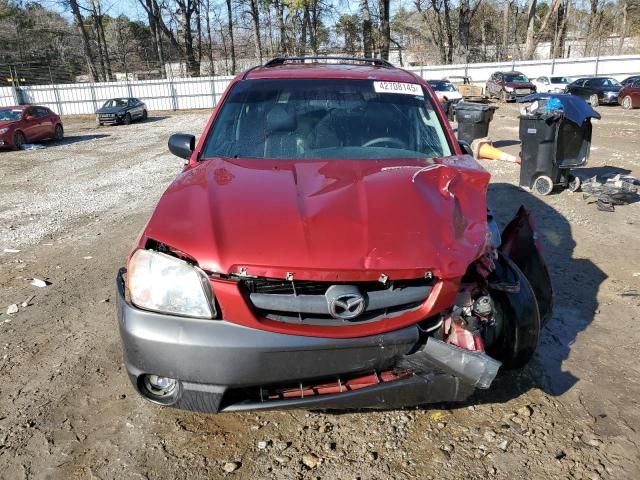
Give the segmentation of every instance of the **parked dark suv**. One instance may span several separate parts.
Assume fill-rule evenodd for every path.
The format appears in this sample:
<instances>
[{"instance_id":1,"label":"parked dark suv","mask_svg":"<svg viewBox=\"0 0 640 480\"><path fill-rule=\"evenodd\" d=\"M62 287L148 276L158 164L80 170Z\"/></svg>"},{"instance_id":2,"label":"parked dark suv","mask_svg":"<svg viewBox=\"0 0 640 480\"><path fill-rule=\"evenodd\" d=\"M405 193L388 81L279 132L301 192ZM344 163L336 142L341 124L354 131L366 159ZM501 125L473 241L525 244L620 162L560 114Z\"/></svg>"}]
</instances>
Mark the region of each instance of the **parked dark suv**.
<instances>
[{"instance_id":1,"label":"parked dark suv","mask_svg":"<svg viewBox=\"0 0 640 480\"><path fill-rule=\"evenodd\" d=\"M492 97L500 99L501 102L514 101L519 97L523 97L536 92L536 86L529 80L527 76L520 72L516 71L508 71L506 72L497 72L493 73L487 82L486 87L486 95L491 98Z\"/></svg>"},{"instance_id":2,"label":"parked dark suv","mask_svg":"<svg viewBox=\"0 0 640 480\"><path fill-rule=\"evenodd\" d=\"M566 87L566 92L580 97L589 102L594 108L600 104L617 105L619 93L623 86L616 79L608 77L586 77L577 79Z\"/></svg>"},{"instance_id":3,"label":"parked dark suv","mask_svg":"<svg viewBox=\"0 0 640 480\"><path fill-rule=\"evenodd\" d=\"M127 125L136 119L145 120L148 115L146 104L136 98L114 98L106 101L101 108L96 111L96 121L98 125L110 124L113 125L122 124Z\"/></svg>"},{"instance_id":4,"label":"parked dark suv","mask_svg":"<svg viewBox=\"0 0 640 480\"><path fill-rule=\"evenodd\" d=\"M191 134L173 134L168 148L188 163L164 193L117 279L119 323L126 369L136 391L154 403L207 412L284 408L385 408L466 399L476 387L488 389L500 366L515 368L524 365L534 353L540 330L551 313L550 281L524 208L501 235L486 208L489 174L458 143L436 97L422 78L379 59L278 58L234 78L197 143Z\"/></svg>"}]
</instances>

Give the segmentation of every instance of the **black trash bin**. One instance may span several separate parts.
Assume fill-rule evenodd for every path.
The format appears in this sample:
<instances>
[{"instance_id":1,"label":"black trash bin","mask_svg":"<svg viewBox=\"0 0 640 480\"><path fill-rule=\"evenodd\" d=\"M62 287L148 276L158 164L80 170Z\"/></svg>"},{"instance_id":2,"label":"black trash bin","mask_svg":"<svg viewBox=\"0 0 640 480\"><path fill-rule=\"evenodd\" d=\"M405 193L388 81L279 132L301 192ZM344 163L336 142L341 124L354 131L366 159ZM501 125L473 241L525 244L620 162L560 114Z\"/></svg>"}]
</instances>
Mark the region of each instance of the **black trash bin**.
<instances>
[{"instance_id":1,"label":"black trash bin","mask_svg":"<svg viewBox=\"0 0 640 480\"><path fill-rule=\"evenodd\" d=\"M589 159L592 131L591 118L600 118L599 114L578 97L562 95L543 96L539 94L529 97L529 101L539 101L538 108L532 112L524 112L520 115L519 136L521 143L521 156L520 185L532 189L536 194L547 195L558 185L576 192L580 186L579 178L571 175L570 168L584 166ZM555 97L555 104L548 101Z\"/></svg>"},{"instance_id":2,"label":"black trash bin","mask_svg":"<svg viewBox=\"0 0 640 480\"><path fill-rule=\"evenodd\" d=\"M455 105L455 114L458 124L457 135L459 140L470 143L477 138L483 138L488 136L489 125L495 112L496 106L483 103L467 102L461 101Z\"/></svg>"}]
</instances>

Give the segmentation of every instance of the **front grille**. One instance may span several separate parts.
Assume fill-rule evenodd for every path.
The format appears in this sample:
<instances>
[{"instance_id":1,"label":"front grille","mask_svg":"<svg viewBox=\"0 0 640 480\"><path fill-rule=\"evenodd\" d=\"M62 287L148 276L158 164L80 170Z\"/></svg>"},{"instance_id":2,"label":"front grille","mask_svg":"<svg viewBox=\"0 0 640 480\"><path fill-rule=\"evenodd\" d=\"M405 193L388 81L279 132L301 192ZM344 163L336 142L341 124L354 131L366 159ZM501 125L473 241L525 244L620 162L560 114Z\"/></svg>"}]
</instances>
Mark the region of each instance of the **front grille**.
<instances>
[{"instance_id":1,"label":"front grille","mask_svg":"<svg viewBox=\"0 0 640 480\"><path fill-rule=\"evenodd\" d=\"M285 323L327 326L341 326L367 323L395 317L407 312L418 309L428 297L435 283L435 279L421 279L380 282L333 282L311 281L284 281L279 279L261 278L242 279L242 287L251 305L259 316L271 320Z\"/></svg>"}]
</instances>

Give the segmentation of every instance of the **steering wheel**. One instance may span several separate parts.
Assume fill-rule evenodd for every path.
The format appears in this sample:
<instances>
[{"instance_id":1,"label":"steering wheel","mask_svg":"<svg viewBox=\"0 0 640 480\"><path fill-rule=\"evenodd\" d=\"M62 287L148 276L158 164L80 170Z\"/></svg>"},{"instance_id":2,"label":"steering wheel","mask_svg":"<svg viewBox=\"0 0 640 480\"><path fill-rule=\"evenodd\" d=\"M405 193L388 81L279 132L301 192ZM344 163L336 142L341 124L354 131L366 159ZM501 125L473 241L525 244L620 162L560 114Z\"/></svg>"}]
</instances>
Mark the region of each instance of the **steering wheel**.
<instances>
[{"instance_id":1,"label":"steering wheel","mask_svg":"<svg viewBox=\"0 0 640 480\"><path fill-rule=\"evenodd\" d=\"M393 144L397 146L402 149L407 149L407 145L402 141L396 138L390 137L378 137L373 139L366 142L362 147L369 147L378 144L382 143Z\"/></svg>"}]
</instances>

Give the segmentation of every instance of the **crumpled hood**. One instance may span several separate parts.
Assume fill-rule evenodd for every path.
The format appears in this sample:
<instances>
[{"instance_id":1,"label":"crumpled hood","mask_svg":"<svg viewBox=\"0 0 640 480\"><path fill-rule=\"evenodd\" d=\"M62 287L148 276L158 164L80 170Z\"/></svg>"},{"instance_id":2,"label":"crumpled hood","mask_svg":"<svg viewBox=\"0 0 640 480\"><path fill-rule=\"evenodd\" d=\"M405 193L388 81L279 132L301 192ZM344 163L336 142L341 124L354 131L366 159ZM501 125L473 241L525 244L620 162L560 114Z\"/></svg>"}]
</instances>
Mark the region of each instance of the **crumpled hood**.
<instances>
[{"instance_id":1,"label":"crumpled hood","mask_svg":"<svg viewBox=\"0 0 640 480\"><path fill-rule=\"evenodd\" d=\"M142 248L150 238L189 254L206 270L225 274L238 273L244 268L249 275L283 278L290 271L299 279L335 280L352 278L376 280L382 272L393 278L414 278L422 276L428 270L441 277L458 278L478 255L484 245L487 232L486 215L486 191L489 175L472 157L450 157L432 162L413 160L314 160L210 159L182 172L163 195L138 244Z\"/></svg>"}]
</instances>

